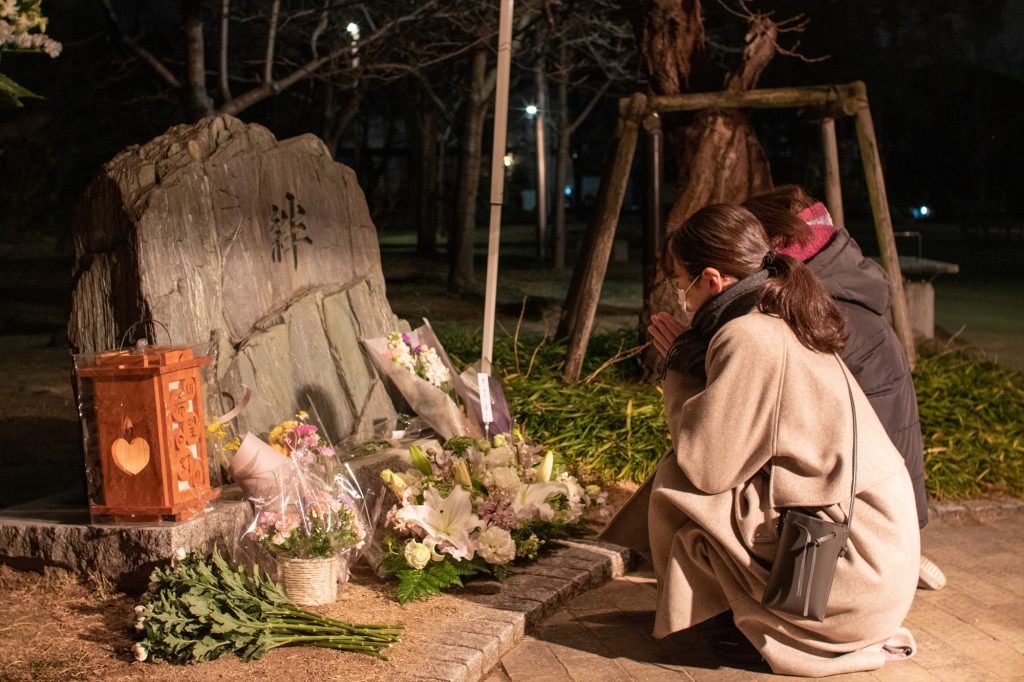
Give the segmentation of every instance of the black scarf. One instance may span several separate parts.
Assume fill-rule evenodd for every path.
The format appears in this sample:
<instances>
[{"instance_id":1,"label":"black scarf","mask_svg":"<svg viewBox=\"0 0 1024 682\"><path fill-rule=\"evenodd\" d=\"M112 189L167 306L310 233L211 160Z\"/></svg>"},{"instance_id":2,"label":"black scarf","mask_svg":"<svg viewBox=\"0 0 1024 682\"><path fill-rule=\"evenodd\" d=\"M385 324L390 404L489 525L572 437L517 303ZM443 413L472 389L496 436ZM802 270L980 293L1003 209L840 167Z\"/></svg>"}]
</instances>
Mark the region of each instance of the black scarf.
<instances>
[{"instance_id":1,"label":"black scarf","mask_svg":"<svg viewBox=\"0 0 1024 682\"><path fill-rule=\"evenodd\" d=\"M760 287L768 278L769 274L767 270L760 270L729 286L703 304L694 315L691 328L684 332L675 340L666 357L662 371L662 380L669 369L699 378L703 382L707 381L705 362L706 354L711 340L721 327L730 321L748 313L755 308Z\"/></svg>"}]
</instances>

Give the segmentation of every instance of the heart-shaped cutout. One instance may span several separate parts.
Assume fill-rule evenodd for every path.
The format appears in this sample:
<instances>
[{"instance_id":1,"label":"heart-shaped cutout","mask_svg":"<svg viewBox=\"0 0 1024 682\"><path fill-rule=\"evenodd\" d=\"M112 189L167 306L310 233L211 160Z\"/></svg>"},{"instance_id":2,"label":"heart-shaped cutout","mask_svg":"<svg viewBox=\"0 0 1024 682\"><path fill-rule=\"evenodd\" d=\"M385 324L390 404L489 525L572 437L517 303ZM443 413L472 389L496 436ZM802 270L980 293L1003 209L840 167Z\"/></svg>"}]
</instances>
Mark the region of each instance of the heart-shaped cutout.
<instances>
[{"instance_id":1,"label":"heart-shaped cutout","mask_svg":"<svg viewBox=\"0 0 1024 682\"><path fill-rule=\"evenodd\" d=\"M130 443L123 438L117 438L111 446L111 453L114 463L123 471L131 475L136 475L146 467L150 460L150 447L147 441L142 438L133 438Z\"/></svg>"}]
</instances>

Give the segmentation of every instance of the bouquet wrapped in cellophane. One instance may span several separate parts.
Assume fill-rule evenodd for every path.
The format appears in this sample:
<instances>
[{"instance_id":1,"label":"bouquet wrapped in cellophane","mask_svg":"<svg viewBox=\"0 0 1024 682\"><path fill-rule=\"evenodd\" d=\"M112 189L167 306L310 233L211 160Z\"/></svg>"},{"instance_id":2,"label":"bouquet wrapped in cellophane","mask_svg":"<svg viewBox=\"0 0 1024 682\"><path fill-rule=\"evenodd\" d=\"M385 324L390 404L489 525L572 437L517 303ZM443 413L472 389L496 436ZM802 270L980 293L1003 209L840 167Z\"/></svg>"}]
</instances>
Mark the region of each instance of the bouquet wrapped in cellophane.
<instances>
[{"instance_id":1,"label":"bouquet wrapped in cellophane","mask_svg":"<svg viewBox=\"0 0 1024 682\"><path fill-rule=\"evenodd\" d=\"M420 417L444 439L465 436L477 438L498 434L508 434L512 429L512 421L500 384L490 377L486 377L488 406L481 406L480 379L477 373L471 370L460 374L449 358L429 323L424 319L424 325L409 332L392 331L383 337L364 339L363 343L372 362L382 377L395 388L411 410Z\"/></svg>"},{"instance_id":2,"label":"bouquet wrapped in cellophane","mask_svg":"<svg viewBox=\"0 0 1024 682\"><path fill-rule=\"evenodd\" d=\"M316 425L309 423L306 412L299 412L295 418L281 423L270 431L267 445L284 460L273 472L273 487L263 487L263 495L251 498L255 507L254 520L244 534L245 539L254 542L278 561L279 575L290 597L302 604L328 603L336 593L336 584L347 580L349 567L361 554L373 526L368 502L351 470L341 461L335 448L324 438ZM297 593L290 579L303 572L317 579L322 590L315 596L307 597Z\"/></svg>"}]
</instances>

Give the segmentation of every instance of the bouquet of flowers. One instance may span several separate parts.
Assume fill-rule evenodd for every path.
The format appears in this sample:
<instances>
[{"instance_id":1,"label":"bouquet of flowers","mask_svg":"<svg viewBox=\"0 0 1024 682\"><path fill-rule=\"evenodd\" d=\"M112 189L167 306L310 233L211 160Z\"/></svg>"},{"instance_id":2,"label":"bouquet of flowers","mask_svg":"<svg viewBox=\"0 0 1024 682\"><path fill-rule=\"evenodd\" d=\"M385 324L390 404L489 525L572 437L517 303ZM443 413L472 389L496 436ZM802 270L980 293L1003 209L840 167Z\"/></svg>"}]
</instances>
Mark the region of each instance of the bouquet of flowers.
<instances>
[{"instance_id":1,"label":"bouquet of flowers","mask_svg":"<svg viewBox=\"0 0 1024 682\"><path fill-rule=\"evenodd\" d=\"M287 467L288 476L278 476L278 494L263 505L246 534L275 555L306 559L334 556L348 549L361 547L366 537L366 530L357 510L355 501L335 484L336 468L336 451L320 434L317 426L308 422L308 414L301 410L294 417L275 426L268 434L269 446L279 452Z\"/></svg>"},{"instance_id":2,"label":"bouquet of flowers","mask_svg":"<svg viewBox=\"0 0 1024 682\"><path fill-rule=\"evenodd\" d=\"M366 538L366 530L358 515L354 501L343 495L334 495L324 490L315 490L307 493L305 497L289 499L286 504L265 508L259 513L247 535L274 555L304 559L323 558L336 556L347 550L361 548Z\"/></svg>"},{"instance_id":3,"label":"bouquet of flowers","mask_svg":"<svg viewBox=\"0 0 1024 682\"><path fill-rule=\"evenodd\" d=\"M215 550L209 557L179 549L171 566L154 568L143 603L135 607L135 628L140 638L131 648L137 661L160 660L180 664L213 660L231 652L246 661L258 660L273 648L292 646L308 646L358 652L384 658L382 650L400 639L402 625L353 625L299 608L290 603L283 589L255 565L251 571L230 563Z\"/></svg>"},{"instance_id":4,"label":"bouquet of flowers","mask_svg":"<svg viewBox=\"0 0 1024 682\"><path fill-rule=\"evenodd\" d=\"M584 532L583 517L590 509L607 516L606 495L596 486L583 487L569 472L561 471L552 452L527 444L520 436L511 440L498 435L494 444L467 437L452 438L440 448L410 446L413 467L401 473L385 470L380 474L399 500L388 513L387 524L390 532L382 568L400 579L395 593L400 602L426 598L452 586L462 586L462 578L483 573L502 579L515 559L534 559L545 541Z\"/></svg>"},{"instance_id":5,"label":"bouquet of flowers","mask_svg":"<svg viewBox=\"0 0 1024 682\"><path fill-rule=\"evenodd\" d=\"M63 45L45 35L48 19L42 14L41 0L0 0L0 52L12 51L21 52L42 52L55 59L61 52ZM23 106L21 99L39 97L0 72L0 102L7 101L18 107Z\"/></svg>"},{"instance_id":6,"label":"bouquet of flowers","mask_svg":"<svg viewBox=\"0 0 1024 682\"><path fill-rule=\"evenodd\" d=\"M436 349L421 343L415 343L408 333L393 332L386 334L387 347L383 354L386 359L412 373L451 396L453 392L451 374L448 368L442 361Z\"/></svg>"},{"instance_id":7,"label":"bouquet of flowers","mask_svg":"<svg viewBox=\"0 0 1024 682\"><path fill-rule=\"evenodd\" d=\"M386 379L413 411L437 433L445 439L459 436L488 437L495 434L509 434L513 428L513 421L500 382L485 374L481 374L474 365L460 374L447 355L428 321L424 320L424 325L408 333L392 331L380 338L364 339L363 343L379 374Z\"/></svg>"},{"instance_id":8,"label":"bouquet of flowers","mask_svg":"<svg viewBox=\"0 0 1024 682\"><path fill-rule=\"evenodd\" d=\"M467 387L448 357L429 324L425 323L422 327L405 333L393 331L380 338L364 339L363 343L377 371L400 395L412 410L443 438L462 436L482 437L483 429L477 419L467 418L465 407L469 393Z\"/></svg>"},{"instance_id":9,"label":"bouquet of flowers","mask_svg":"<svg viewBox=\"0 0 1024 682\"><path fill-rule=\"evenodd\" d=\"M267 457L279 457L283 464L273 474L274 491L257 499L257 513L245 536L279 559L283 583L293 600L305 604L326 603L334 599L337 583L347 579L347 565L341 563L340 558L355 559L351 554L365 545L369 525L364 518L365 508L360 502L359 486L352 483L339 463L335 449L322 436L317 426L309 423L306 412L298 412L294 418L278 424L268 433ZM300 565L307 574L315 562L320 562L326 573L318 577L324 589L323 594L310 600L301 595L289 572L298 575Z\"/></svg>"}]
</instances>

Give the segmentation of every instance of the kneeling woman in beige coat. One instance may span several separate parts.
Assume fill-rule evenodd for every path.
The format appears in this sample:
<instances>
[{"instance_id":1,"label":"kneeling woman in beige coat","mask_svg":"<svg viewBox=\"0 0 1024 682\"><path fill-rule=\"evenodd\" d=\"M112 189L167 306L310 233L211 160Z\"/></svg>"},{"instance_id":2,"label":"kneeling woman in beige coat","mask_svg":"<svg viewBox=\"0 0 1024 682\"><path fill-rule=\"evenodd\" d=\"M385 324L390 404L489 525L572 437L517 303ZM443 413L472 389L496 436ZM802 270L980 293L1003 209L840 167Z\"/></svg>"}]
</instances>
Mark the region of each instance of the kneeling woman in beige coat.
<instances>
[{"instance_id":1,"label":"kneeling woman in beige coat","mask_svg":"<svg viewBox=\"0 0 1024 682\"><path fill-rule=\"evenodd\" d=\"M857 418L858 462L855 512L846 557L840 558L823 623L782 613L760 604L777 545L780 512L789 506L820 510L841 522L849 509L854 431L845 367L836 355L846 338L841 315L813 275L799 261L771 251L766 233L754 216L739 206L717 205L700 210L670 237L666 248L683 309L695 312L692 328L676 338L667 354L663 398L674 451L659 464L646 498L650 556L658 579L659 596L654 635L661 638L731 609L735 623L777 673L816 676L875 669L892 659L912 655L915 641L901 624L911 605L918 579L919 539L912 486L904 464L856 382L851 380ZM611 525L606 537L621 535L632 512L625 510Z\"/></svg>"}]
</instances>

